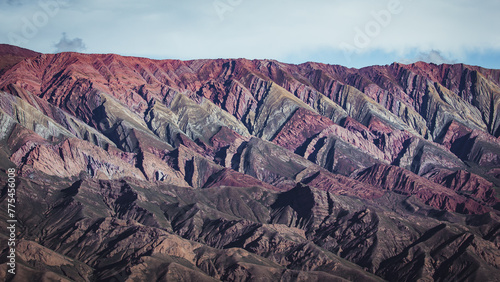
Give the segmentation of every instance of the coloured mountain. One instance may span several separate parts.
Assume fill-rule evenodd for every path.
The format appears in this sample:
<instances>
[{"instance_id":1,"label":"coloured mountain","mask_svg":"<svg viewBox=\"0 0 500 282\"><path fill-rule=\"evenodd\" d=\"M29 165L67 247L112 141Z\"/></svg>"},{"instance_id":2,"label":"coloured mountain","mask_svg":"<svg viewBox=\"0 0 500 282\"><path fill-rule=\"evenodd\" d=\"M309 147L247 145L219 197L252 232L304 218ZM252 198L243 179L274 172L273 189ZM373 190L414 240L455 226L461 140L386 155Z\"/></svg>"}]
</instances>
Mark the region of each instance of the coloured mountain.
<instances>
[{"instance_id":1,"label":"coloured mountain","mask_svg":"<svg viewBox=\"0 0 500 282\"><path fill-rule=\"evenodd\" d=\"M181 61L126 57L113 54L39 53L9 45L0 45L0 252L0 280L9 281L500 281L500 71L461 64L395 64L357 69L311 62L295 65L269 60L226 59ZM8 274L8 169L16 169L17 275Z\"/></svg>"}]
</instances>

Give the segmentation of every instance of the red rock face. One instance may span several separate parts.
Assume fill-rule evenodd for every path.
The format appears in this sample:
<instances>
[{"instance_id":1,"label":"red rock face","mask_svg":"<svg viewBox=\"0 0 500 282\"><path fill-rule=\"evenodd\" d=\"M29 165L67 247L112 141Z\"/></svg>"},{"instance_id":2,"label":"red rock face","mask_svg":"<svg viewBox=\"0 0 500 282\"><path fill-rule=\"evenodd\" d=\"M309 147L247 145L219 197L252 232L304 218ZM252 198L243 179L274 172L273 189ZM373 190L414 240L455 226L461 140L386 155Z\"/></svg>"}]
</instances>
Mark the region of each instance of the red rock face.
<instances>
[{"instance_id":1,"label":"red rock face","mask_svg":"<svg viewBox=\"0 0 500 282\"><path fill-rule=\"evenodd\" d=\"M37 56L39 53L26 49L17 47L10 45L4 44L0 44L0 76L7 70L24 59Z\"/></svg>"},{"instance_id":2,"label":"red rock face","mask_svg":"<svg viewBox=\"0 0 500 282\"><path fill-rule=\"evenodd\" d=\"M290 65L271 60L224 59L183 61L72 53L40 54L12 46L0 45L0 186L6 188L8 167L17 167L21 249L26 255L18 257L28 280L57 277L73 280L162 280L257 280L276 281L315 280L470 280L483 281L500 275L499 201L496 193L500 184L500 71L464 65L396 64L355 69L317 63Z\"/></svg>"},{"instance_id":3,"label":"red rock face","mask_svg":"<svg viewBox=\"0 0 500 282\"><path fill-rule=\"evenodd\" d=\"M305 143L308 139L316 135L330 126L335 124L331 120L309 111L303 108L299 108L292 116L291 118L284 126L273 140L274 143L289 150L294 151L301 145Z\"/></svg>"},{"instance_id":4,"label":"red rock face","mask_svg":"<svg viewBox=\"0 0 500 282\"><path fill-rule=\"evenodd\" d=\"M443 187L403 169L392 166L377 165L368 169L360 174L357 180L379 187L385 190L395 191L400 194L407 195L414 195L429 205L439 209L457 212L475 214L485 213L489 210L481 205L479 203L456 194L448 190ZM467 181L468 185L472 186L475 184Z\"/></svg>"},{"instance_id":5,"label":"red rock face","mask_svg":"<svg viewBox=\"0 0 500 282\"><path fill-rule=\"evenodd\" d=\"M493 206L499 202L495 194L496 194L493 187L493 183L475 174L463 170L459 170L454 172L448 170L442 169L435 172L430 173L429 179L444 186L457 191L462 192L466 195L468 195L480 202L486 203Z\"/></svg>"},{"instance_id":6,"label":"red rock face","mask_svg":"<svg viewBox=\"0 0 500 282\"><path fill-rule=\"evenodd\" d=\"M38 172L63 178L68 178L77 177L81 172L85 171L93 177L100 179L113 179L125 177L132 177L140 179L146 179L139 169L135 167L137 162L136 157L128 153L117 151L111 151L107 152L101 148L78 139L69 139L57 145L44 144L36 145L32 142L28 142L12 155L11 161L18 166L20 175L27 177L34 172Z\"/></svg>"}]
</instances>

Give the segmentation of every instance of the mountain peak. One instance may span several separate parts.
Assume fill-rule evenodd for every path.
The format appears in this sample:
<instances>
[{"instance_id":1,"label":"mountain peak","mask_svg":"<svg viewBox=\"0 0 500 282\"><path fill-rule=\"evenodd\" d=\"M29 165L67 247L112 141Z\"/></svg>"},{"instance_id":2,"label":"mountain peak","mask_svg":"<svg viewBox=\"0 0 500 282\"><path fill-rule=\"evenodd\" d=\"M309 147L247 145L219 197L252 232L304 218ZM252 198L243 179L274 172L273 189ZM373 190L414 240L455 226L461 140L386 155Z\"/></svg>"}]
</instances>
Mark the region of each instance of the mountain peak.
<instances>
[{"instance_id":1,"label":"mountain peak","mask_svg":"<svg viewBox=\"0 0 500 282\"><path fill-rule=\"evenodd\" d=\"M14 45L4 44L0 44L0 56L7 55L19 56L26 57L33 57L39 55L40 53L24 48L15 46Z\"/></svg>"}]
</instances>

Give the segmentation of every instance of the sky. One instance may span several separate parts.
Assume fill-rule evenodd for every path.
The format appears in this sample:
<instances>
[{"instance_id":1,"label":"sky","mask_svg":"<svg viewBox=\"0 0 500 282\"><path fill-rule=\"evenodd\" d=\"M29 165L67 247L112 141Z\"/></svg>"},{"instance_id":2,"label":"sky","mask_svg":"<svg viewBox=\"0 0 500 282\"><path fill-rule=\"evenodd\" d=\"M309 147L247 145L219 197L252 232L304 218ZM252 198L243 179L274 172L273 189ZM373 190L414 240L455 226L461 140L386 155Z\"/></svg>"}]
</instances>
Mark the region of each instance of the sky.
<instances>
[{"instance_id":1,"label":"sky","mask_svg":"<svg viewBox=\"0 0 500 282\"><path fill-rule=\"evenodd\" d=\"M184 59L227 58L272 59L288 63L300 63L312 61L358 68L371 65L383 65L395 62L410 63L421 61L436 63L462 63L500 69L500 16L500 0L471 1L467 0L313 0L306 1L286 0L145 0L141 1L119 0L0 0L0 42L18 46L45 53L72 51L87 53L115 53L121 55L147 57L155 59Z\"/></svg>"}]
</instances>

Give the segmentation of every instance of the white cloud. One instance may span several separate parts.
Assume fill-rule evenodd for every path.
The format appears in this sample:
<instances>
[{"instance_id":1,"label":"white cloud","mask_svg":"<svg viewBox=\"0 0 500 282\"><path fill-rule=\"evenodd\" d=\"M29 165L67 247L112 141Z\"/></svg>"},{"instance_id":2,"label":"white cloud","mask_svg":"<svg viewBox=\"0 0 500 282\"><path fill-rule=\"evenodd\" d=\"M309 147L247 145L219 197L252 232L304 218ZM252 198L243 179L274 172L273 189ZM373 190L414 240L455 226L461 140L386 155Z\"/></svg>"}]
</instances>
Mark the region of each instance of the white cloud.
<instances>
[{"instance_id":1,"label":"white cloud","mask_svg":"<svg viewBox=\"0 0 500 282\"><path fill-rule=\"evenodd\" d=\"M401 59L400 62L406 64L414 63L420 61L428 63L441 64L452 64L457 63L457 59L451 59L441 53L440 51L436 50L432 50L428 52L422 52L418 53L415 57L408 59L409 58Z\"/></svg>"},{"instance_id":2,"label":"white cloud","mask_svg":"<svg viewBox=\"0 0 500 282\"><path fill-rule=\"evenodd\" d=\"M71 39L67 38L66 33L63 33L61 38L59 42L54 45L55 48L56 46L56 53L63 52L80 52L86 50L86 47L81 38L75 38Z\"/></svg>"}]
</instances>

